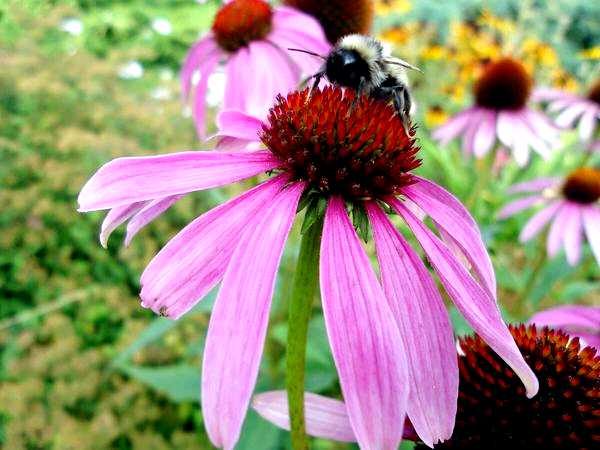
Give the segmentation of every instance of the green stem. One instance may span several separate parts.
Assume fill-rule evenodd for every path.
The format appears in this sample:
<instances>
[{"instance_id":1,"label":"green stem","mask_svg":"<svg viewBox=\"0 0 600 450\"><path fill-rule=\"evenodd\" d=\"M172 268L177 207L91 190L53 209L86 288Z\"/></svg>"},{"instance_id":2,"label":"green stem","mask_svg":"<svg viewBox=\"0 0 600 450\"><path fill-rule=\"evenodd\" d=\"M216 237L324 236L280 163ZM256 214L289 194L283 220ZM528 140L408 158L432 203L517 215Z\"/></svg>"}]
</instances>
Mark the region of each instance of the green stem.
<instances>
[{"instance_id":1,"label":"green stem","mask_svg":"<svg viewBox=\"0 0 600 450\"><path fill-rule=\"evenodd\" d=\"M522 317L530 311L524 312L524 306L527 307L531 306L529 297L536 285L537 280L543 269L546 261L546 251L544 245L540 243L536 259L532 270L527 280L523 290L520 296L519 311L519 316ZM539 242L545 242L545 238Z\"/></svg>"},{"instance_id":2,"label":"green stem","mask_svg":"<svg viewBox=\"0 0 600 450\"><path fill-rule=\"evenodd\" d=\"M297 450L308 450L308 441L305 430L304 409L304 397L305 365L308 325L311 314L312 302L317 291L318 283L319 252L323 220L318 220L303 234L293 284L289 306L289 314L286 363L286 386L288 398L291 430L292 449Z\"/></svg>"}]
</instances>

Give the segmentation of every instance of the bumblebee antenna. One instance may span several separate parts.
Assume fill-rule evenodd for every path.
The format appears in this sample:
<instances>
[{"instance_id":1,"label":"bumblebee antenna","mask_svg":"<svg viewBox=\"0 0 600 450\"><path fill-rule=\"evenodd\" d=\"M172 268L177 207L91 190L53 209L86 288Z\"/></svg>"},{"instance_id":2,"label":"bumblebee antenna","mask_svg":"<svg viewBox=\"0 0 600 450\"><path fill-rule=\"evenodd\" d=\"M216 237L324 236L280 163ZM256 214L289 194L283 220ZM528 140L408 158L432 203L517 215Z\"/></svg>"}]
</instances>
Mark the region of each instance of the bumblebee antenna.
<instances>
[{"instance_id":1,"label":"bumblebee antenna","mask_svg":"<svg viewBox=\"0 0 600 450\"><path fill-rule=\"evenodd\" d=\"M415 66L414 66L407 62L399 58L396 58L392 59L386 59L385 62L389 64L397 65L410 69L414 70L418 72L423 73L422 70Z\"/></svg>"},{"instance_id":2,"label":"bumblebee antenna","mask_svg":"<svg viewBox=\"0 0 600 450\"><path fill-rule=\"evenodd\" d=\"M294 51L308 54L313 56L318 57L325 60L326 58L323 56L313 52L307 50L294 48L288 48L289 51Z\"/></svg>"}]
</instances>

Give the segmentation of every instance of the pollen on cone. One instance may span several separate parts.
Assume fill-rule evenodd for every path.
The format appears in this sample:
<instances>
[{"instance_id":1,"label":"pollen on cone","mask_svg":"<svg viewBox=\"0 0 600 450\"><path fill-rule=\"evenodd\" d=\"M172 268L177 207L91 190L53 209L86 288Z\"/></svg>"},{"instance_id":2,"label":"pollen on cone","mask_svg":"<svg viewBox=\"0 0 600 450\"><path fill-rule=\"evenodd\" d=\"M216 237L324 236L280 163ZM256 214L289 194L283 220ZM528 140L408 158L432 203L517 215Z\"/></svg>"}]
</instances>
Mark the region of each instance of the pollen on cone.
<instances>
[{"instance_id":1,"label":"pollen on cone","mask_svg":"<svg viewBox=\"0 0 600 450\"><path fill-rule=\"evenodd\" d=\"M374 12L373 0L332 0L328 1L308 0L285 0L284 4L294 7L311 15L319 20L330 42L335 43L342 37L351 34L369 34L372 24Z\"/></svg>"}]
</instances>

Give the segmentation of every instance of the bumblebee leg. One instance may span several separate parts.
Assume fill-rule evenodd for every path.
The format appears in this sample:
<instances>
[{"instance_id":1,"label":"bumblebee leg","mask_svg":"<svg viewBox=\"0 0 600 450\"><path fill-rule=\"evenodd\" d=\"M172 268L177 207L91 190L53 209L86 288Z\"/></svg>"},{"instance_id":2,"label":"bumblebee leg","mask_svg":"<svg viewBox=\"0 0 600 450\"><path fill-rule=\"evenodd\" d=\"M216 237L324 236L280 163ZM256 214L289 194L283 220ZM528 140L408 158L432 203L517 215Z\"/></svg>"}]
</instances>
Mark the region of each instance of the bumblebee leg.
<instances>
[{"instance_id":1,"label":"bumblebee leg","mask_svg":"<svg viewBox=\"0 0 600 450\"><path fill-rule=\"evenodd\" d=\"M403 86L399 86L394 88L393 95L393 103L397 113L402 121L404 127L407 134L410 134L410 111L412 102L408 90Z\"/></svg>"},{"instance_id":2,"label":"bumblebee leg","mask_svg":"<svg viewBox=\"0 0 600 450\"><path fill-rule=\"evenodd\" d=\"M317 88L325 73L324 71L320 71L318 72L307 79L306 82L310 81L309 80L314 78L314 83L313 81L311 88L310 86L309 96L311 96L313 91Z\"/></svg>"},{"instance_id":3,"label":"bumblebee leg","mask_svg":"<svg viewBox=\"0 0 600 450\"><path fill-rule=\"evenodd\" d=\"M361 77L359 83L358 87L356 91L356 94L350 106L349 111L353 111L359 99L364 93L365 89L366 81L364 77Z\"/></svg>"}]
</instances>

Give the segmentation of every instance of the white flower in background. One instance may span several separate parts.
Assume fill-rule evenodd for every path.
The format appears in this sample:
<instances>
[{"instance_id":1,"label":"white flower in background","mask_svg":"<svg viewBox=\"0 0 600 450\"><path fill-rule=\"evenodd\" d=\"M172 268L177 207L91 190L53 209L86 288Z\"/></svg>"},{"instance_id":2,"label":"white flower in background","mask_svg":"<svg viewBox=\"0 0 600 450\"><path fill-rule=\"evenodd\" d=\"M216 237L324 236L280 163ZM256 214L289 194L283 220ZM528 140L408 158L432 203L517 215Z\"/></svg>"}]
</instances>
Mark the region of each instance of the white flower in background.
<instances>
[{"instance_id":1,"label":"white flower in background","mask_svg":"<svg viewBox=\"0 0 600 450\"><path fill-rule=\"evenodd\" d=\"M60 22L59 28L63 31L76 36L80 35L83 31L83 24L81 20L74 18L67 18Z\"/></svg>"},{"instance_id":2,"label":"white flower in background","mask_svg":"<svg viewBox=\"0 0 600 450\"><path fill-rule=\"evenodd\" d=\"M142 77L144 72L143 67L139 61L130 61L124 65L119 69L118 76L123 79L137 79Z\"/></svg>"},{"instance_id":3,"label":"white flower in background","mask_svg":"<svg viewBox=\"0 0 600 450\"><path fill-rule=\"evenodd\" d=\"M169 20L168 20L164 18L157 18L152 21L152 27L154 31L162 35L168 35L172 33L172 26Z\"/></svg>"}]
</instances>

